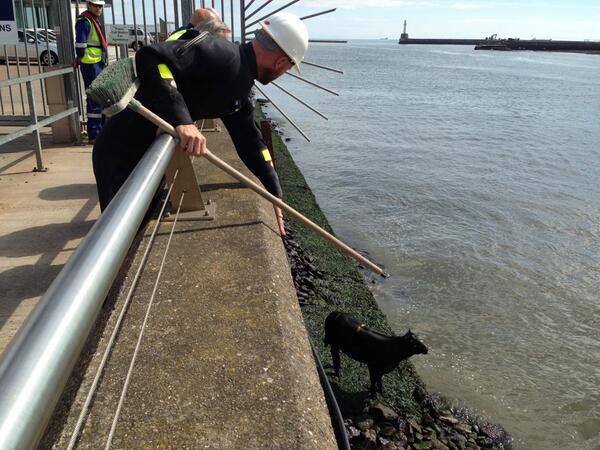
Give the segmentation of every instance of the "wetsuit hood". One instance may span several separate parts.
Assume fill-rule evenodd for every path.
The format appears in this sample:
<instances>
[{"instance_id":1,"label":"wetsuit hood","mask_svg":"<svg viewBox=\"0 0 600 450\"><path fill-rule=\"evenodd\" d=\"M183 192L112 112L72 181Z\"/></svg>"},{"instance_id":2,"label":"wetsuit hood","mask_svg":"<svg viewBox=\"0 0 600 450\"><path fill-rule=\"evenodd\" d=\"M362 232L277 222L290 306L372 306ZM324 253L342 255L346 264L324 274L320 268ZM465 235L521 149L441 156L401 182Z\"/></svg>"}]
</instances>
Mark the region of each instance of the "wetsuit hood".
<instances>
[{"instance_id":1,"label":"wetsuit hood","mask_svg":"<svg viewBox=\"0 0 600 450\"><path fill-rule=\"evenodd\" d=\"M247 62L247 66L253 79L257 80L258 72L257 67L256 56L251 42L246 42L248 43L240 44L240 49L241 53L245 58Z\"/></svg>"}]
</instances>

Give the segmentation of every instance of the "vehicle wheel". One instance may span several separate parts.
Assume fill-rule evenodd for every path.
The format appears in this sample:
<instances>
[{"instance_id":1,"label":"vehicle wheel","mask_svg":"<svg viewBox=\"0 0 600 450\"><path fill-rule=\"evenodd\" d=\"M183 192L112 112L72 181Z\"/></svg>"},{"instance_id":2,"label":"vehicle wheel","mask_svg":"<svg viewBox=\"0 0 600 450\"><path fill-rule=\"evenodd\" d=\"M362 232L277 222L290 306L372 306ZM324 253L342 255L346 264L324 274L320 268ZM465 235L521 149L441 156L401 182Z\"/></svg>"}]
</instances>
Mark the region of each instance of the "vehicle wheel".
<instances>
[{"instance_id":1,"label":"vehicle wheel","mask_svg":"<svg viewBox=\"0 0 600 450\"><path fill-rule=\"evenodd\" d=\"M132 43L131 47L134 51L138 51L139 50L143 47L143 43L141 41L137 41Z\"/></svg>"},{"instance_id":2,"label":"vehicle wheel","mask_svg":"<svg viewBox=\"0 0 600 450\"><path fill-rule=\"evenodd\" d=\"M51 51L44 51L40 56L40 62L42 65L49 66L57 64L58 60L58 56L53 52Z\"/></svg>"}]
</instances>

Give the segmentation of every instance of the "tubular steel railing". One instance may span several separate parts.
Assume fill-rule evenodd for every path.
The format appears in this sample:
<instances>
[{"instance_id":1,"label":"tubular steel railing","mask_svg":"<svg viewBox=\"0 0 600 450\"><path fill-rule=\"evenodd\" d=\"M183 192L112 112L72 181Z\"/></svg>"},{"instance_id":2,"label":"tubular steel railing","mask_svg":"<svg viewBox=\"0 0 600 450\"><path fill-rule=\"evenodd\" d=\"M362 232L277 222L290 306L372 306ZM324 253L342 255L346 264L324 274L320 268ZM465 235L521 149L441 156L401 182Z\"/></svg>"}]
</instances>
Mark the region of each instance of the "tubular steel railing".
<instances>
[{"instance_id":1,"label":"tubular steel railing","mask_svg":"<svg viewBox=\"0 0 600 450\"><path fill-rule=\"evenodd\" d=\"M143 219L172 156L176 143L169 135L161 135L154 142L118 193L43 297L0 360L0 449L20 449L33 448L37 445L105 299Z\"/></svg>"}]
</instances>

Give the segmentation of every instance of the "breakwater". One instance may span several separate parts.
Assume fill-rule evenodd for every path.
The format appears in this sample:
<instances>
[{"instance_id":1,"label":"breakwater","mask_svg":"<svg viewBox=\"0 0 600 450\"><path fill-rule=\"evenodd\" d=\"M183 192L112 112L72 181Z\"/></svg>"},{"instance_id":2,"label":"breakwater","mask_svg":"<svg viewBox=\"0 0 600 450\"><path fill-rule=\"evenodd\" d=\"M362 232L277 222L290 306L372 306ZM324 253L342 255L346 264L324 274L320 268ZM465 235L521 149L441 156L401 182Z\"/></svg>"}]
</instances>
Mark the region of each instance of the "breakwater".
<instances>
[{"instance_id":1,"label":"breakwater","mask_svg":"<svg viewBox=\"0 0 600 450\"><path fill-rule=\"evenodd\" d=\"M557 52L568 52L581 53L600 54L600 42L584 41L565 41L543 40L502 39L500 40L488 40L477 43L474 50L524 51L525 50L534 51Z\"/></svg>"},{"instance_id":2,"label":"breakwater","mask_svg":"<svg viewBox=\"0 0 600 450\"><path fill-rule=\"evenodd\" d=\"M425 45L477 45L486 41L483 39L424 39L409 38L405 39L400 39L398 43L402 45L416 44Z\"/></svg>"},{"instance_id":3,"label":"breakwater","mask_svg":"<svg viewBox=\"0 0 600 450\"><path fill-rule=\"evenodd\" d=\"M600 54L600 42L590 41L534 40L506 39L429 39L407 38L400 38L397 44L404 45L470 45L475 46L475 50L521 51L570 52L577 53Z\"/></svg>"}]
</instances>

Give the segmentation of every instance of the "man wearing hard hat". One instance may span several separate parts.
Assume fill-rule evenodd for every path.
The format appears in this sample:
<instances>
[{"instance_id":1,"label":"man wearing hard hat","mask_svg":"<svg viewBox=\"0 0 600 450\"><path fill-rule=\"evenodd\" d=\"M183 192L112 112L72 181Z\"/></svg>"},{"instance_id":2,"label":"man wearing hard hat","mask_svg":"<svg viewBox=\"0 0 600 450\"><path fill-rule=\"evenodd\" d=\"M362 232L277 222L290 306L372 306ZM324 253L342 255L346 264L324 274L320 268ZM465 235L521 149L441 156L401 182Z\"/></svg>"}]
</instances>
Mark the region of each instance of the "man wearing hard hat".
<instances>
[{"instance_id":1,"label":"man wearing hard hat","mask_svg":"<svg viewBox=\"0 0 600 450\"><path fill-rule=\"evenodd\" d=\"M75 28L76 40L75 46L76 52L76 59L74 63L74 67L80 67L86 89L100 73L104 69L107 59L107 43L99 19L105 4L105 0L87 0L87 10L80 14L76 22ZM93 144L102 127L103 119L101 111L101 106L88 98L86 103L87 109L87 127L89 143Z\"/></svg>"},{"instance_id":2,"label":"man wearing hard hat","mask_svg":"<svg viewBox=\"0 0 600 450\"><path fill-rule=\"evenodd\" d=\"M173 125L178 132L180 149L190 155L202 156L206 151L206 140L194 124L197 119L221 118L227 129L241 159L258 178L268 191L278 197L282 196L280 184L268 151L254 120L254 108L248 96L256 79L264 85L274 80L293 67L297 70L308 47L308 33L302 21L293 14L281 12L261 21L261 27L251 42L238 45L218 36L205 35L192 28L174 40L145 47L136 53L136 69L141 85L135 96L139 101ZM157 127L128 108L107 121L94 146L93 161L101 209L106 207L155 138ZM285 235L281 210L275 208L280 232Z\"/></svg>"}]
</instances>

